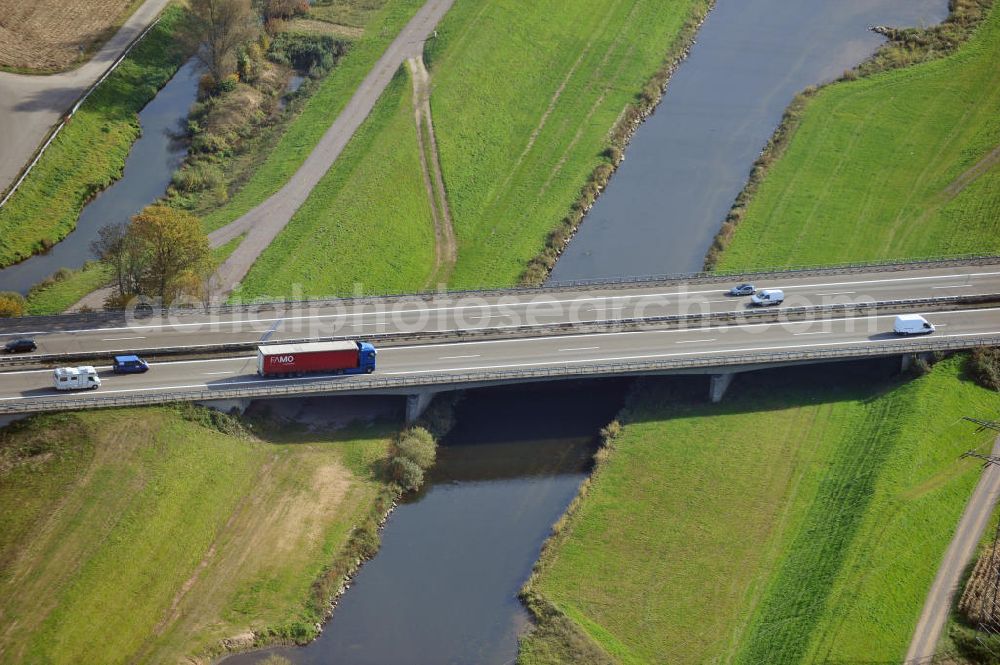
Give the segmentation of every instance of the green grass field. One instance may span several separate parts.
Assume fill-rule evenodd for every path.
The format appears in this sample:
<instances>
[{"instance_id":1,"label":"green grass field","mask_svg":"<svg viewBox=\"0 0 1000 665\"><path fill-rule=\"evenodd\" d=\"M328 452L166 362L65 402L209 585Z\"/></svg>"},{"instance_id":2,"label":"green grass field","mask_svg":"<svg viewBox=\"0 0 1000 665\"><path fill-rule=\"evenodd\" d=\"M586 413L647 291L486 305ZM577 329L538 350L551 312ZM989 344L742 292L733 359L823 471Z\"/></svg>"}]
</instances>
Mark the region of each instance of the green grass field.
<instances>
[{"instance_id":1,"label":"green grass field","mask_svg":"<svg viewBox=\"0 0 1000 665\"><path fill-rule=\"evenodd\" d=\"M183 61L184 55L173 40L173 32L183 13L178 7L170 7L165 11L161 20L112 74L88 99L54 141L18 190L0 211L0 266L5 266L26 258L63 238L75 228L77 219L86 201L120 177L128 153L140 130L137 114L169 80Z\"/></svg>"},{"instance_id":2,"label":"green grass field","mask_svg":"<svg viewBox=\"0 0 1000 665\"><path fill-rule=\"evenodd\" d=\"M437 38L426 47L433 84L432 104L443 172L459 244L458 261L451 282L456 287L513 285L529 260L542 249L546 236L569 211L591 171L604 159L600 154L609 144L608 133L627 104L632 103L656 70L687 19L702 0L667 3L644 0L633 2L586 0L581 2L496 0L457 3L440 24Z\"/></svg>"},{"instance_id":3,"label":"green grass field","mask_svg":"<svg viewBox=\"0 0 1000 665\"><path fill-rule=\"evenodd\" d=\"M421 174L409 80L405 68L401 68L364 124L285 229L257 260L233 297L245 299L262 297L352 295L358 283L365 294L420 290L425 286L434 265L434 228L428 199Z\"/></svg>"},{"instance_id":4,"label":"green grass field","mask_svg":"<svg viewBox=\"0 0 1000 665\"><path fill-rule=\"evenodd\" d=\"M390 427L357 427L331 435L295 431L258 437L215 429L203 410L149 409L40 416L0 432L0 559L0 662L175 662L217 646L219 640L253 629L301 623L310 626L319 618L308 605L311 585L345 542L350 528L366 516L381 485L372 477L372 465L385 455Z\"/></svg>"},{"instance_id":5,"label":"green grass field","mask_svg":"<svg viewBox=\"0 0 1000 665\"><path fill-rule=\"evenodd\" d=\"M763 265L808 264L1000 251L1000 66L1000 5L995 5L971 41L950 57L868 78L827 86L810 101L784 155L771 166L718 267L732 269Z\"/></svg>"},{"instance_id":6,"label":"green grass field","mask_svg":"<svg viewBox=\"0 0 1000 665\"><path fill-rule=\"evenodd\" d=\"M959 419L965 414L995 414L1000 397L962 378L963 357L940 362L929 375L908 382L889 377L887 367L824 366L824 381L817 384L813 368L742 375L719 406L690 399L693 379L652 382L633 400L625 429L569 525L544 559L536 589L574 620L619 662L729 662L764 663L898 661L905 651L931 579L978 474L979 464L957 457L968 448L989 449L990 438ZM536 663L531 654L544 650L527 639L521 662Z\"/></svg>"},{"instance_id":7,"label":"green grass field","mask_svg":"<svg viewBox=\"0 0 1000 665\"><path fill-rule=\"evenodd\" d=\"M229 223L259 204L283 186L305 160L333 121L348 102L354 91L395 37L422 4L422 0L386 0L378 11L363 14L367 20L364 36L352 44L348 52L312 94L299 115L282 136L275 147L242 188L234 194L228 203L204 217L206 229L210 231Z\"/></svg>"}]
</instances>

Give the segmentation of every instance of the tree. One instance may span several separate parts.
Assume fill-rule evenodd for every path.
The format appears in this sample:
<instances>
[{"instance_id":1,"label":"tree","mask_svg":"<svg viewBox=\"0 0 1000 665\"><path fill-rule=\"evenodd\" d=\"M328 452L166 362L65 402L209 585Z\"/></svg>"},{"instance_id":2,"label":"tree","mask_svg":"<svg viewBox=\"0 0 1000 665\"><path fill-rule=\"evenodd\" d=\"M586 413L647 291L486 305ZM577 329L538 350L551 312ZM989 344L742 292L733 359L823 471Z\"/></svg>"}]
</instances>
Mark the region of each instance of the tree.
<instances>
[{"instance_id":1,"label":"tree","mask_svg":"<svg viewBox=\"0 0 1000 665\"><path fill-rule=\"evenodd\" d=\"M415 427L402 432L395 446L399 455L412 461L419 467L424 470L428 469L433 465L436 458L436 452L437 444L433 437L425 428Z\"/></svg>"},{"instance_id":2,"label":"tree","mask_svg":"<svg viewBox=\"0 0 1000 665\"><path fill-rule=\"evenodd\" d=\"M164 304L172 303L180 293L202 298L204 294L204 279L211 267L209 243L198 219L188 213L160 205L151 205L132 218L129 224L106 226L99 231L99 238L91 244L91 249L114 276L114 295L107 301L112 306L122 306L134 296L141 295L159 297Z\"/></svg>"},{"instance_id":3,"label":"tree","mask_svg":"<svg viewBox=\"0 0 1000 665\"><path fill-rule=\"evenodd\" d=\"M0 318L10 318L24 316L26 309L26 302L24 297L20 294L16 292L5 291L0 293Z\"/></svg>"},{"instance_id":4,"label":"tree","mask_svg":"<svg viewBox=\"0 0 1000 665\"><path fill-rule=\"evenodd\" d=\"M128 233L128 224L106 225L100 229L98 238L90 244L91 252L108 267L114 276L114 286L119 296L127 297L138 293L140 280L143 268L143 260L141 248L133 236Z\"/></svg>"},{"instance_id":5,"label":"tree","mask_svg":"<svg viewBox=\"0 0 1000 665\"><path fill-rule=\"evenodd\" d=\"M210 247L199 220L191 214L162 205L154 204L146 208L132 219L128 233L141 248L144 267L139 280L139 293L160 297L163 303L169 303L180 293L182 284L190 284L192 275L203 276L210 266Z\"/></svg>"},{"instance_id":6,"label":"tree","mask_svg":"<svg viewBox=\"0 0 1000 665\"><path fill-rule=\"evenodd\" d=\"M251 6L251 0L191 0L188 24L184 32L185 37L192 47L196 48L199 59L206 65L216 82L222 81L225 77L235 71L236 56L239 49L248 42L255 38L259 31L259 21Z\"/></svg>"}]
</instances>

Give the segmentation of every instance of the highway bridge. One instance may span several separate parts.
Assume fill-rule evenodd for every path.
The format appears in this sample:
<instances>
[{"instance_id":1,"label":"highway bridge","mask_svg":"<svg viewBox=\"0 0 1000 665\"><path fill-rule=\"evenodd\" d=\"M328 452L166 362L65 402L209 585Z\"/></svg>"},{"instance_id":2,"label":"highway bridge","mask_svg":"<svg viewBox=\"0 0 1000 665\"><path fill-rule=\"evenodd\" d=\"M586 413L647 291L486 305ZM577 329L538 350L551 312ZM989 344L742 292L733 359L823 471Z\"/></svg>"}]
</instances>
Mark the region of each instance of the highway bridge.
<instances>
[{"instance_id":1,"label":"highway bridge","mask_svg":"<svg viewBox=\"0 0 1000 665\"><path fill-rule=\"evenodd\" d=\"M703 276L579 284L552 288L319 301L208 308L137 317L134 312L21 319L5 325L2 338L32 334L40 346L37 354L5 359L0 364L0 414L183 401L218 401L323 394L407 394L410 416L418 414L434 392L459 388L581 377L676 373L712 374L711 397L720 399L733 373L780 365L964 349L1000 343L1000 256L975 259L728 276ZM265 378L256 376L256 344L344 337L374 340L379 347L378 370L374 375ZM60 394L51 388L51 366L85 362L97 365L105 385L98 391ZM780 307L752 311L746 299L724 295L730 284L752 280L757 287L783 288L787 299ZM930 336L904 340L891 334L893 316L900 312L922 313L939 328ZM111 376L108 359L116 351L139 351L153 359L151 370L145 375Z\"/></svg>"}]
</instances>

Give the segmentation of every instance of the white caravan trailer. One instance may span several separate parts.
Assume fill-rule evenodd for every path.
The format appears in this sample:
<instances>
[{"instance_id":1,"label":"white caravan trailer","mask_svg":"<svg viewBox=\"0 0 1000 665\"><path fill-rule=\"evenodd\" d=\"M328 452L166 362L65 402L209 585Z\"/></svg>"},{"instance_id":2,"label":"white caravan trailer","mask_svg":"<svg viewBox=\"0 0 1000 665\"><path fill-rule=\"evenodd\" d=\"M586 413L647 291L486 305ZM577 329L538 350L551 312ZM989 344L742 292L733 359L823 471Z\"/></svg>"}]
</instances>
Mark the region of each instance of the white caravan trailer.
<instances>
[{"instance_id":1,"label":"white caravan trailer","mask_svg":"<svg viewBox=\"0 0 1000 665\"><path fill-rule=\"evenodd\" d=\"M93 366L81 366L79 367L68 367L58 368L54 370L53 378L54 386L57 390L72 390L95 389L101 387L101 380L96 370Z\"/></svg>"}]
</instances>

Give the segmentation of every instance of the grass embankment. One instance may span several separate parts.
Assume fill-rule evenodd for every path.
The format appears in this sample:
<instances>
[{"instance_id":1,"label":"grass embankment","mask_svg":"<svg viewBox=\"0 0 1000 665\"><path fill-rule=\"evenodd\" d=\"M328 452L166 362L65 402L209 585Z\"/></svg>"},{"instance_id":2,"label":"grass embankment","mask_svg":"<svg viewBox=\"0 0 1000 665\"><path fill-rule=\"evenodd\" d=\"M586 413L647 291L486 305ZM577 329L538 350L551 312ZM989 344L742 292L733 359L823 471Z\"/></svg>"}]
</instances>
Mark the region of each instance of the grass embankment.
<instances>
[{"instance_id":1,"label":"grass embankment","mask_svg":"<svg viewBox=\"0 0 1000 665\"><path fill-rule=\"evenodd\" d=\"M419 0L386 0L377 11L362 14L367 18L363 37L354 42L335 68L321 83L303 107L302 111L242 188L234 194L227 204L204 217L206 229L210 231L229 223L259 204L283 186L305 160L333 121L349 101L354 91L388 46L423 3Z\"/></svg>"},{"instance_id":2,"label":"grass embankment","mask_svg":"<svg viewBox=\"0 0 1000 665\"><path fill-rule=\"evenodd\" d=\"M400 69L371 113L349 144L284 230L260 256L233 297L244 299L293 294L298 296L351 295L358 283L365 294L420 290L434 267L434 226L421 172L408 75L405 67Z\"/></svg>"},{"instance_id":3,"label":"grass embankment","mask_svg":"<svg viewBox=\"0 0 1000 665\"><path fill-rule=\"evenodd\" d=\"M328 598L313 599L312 585L334 561L354 526L365 521L383 486L372 470L388 451L389 426L357 427L333 434L298 431L254 436L227 419L200 409L151 408L34 417L0 432L0 552L0 660L7 662L170 662L218 648L219 640L266 627L292 639L312 635Z\"/></svg>"},{"instance_id":4,"label":"grass embankment","mask_svg":"<svg viewBox=\"0 0 1000 665\"><path fill-rule=\"evenodd\" d=\"M431 101L446 186L459 245L458 260L450 283L457 287L514 285L530 260L543 250L547 236L571 211L590 175L602 164L605 177L611 169L609 134L628 106L641 99L644 86L663 65L665 56L694 15L704 12L708 3L701 0L667 3L645 0L630 3L590 0L574 3L545 0L538 2L457 2L438 28L438 36L425 48L434 86Z\"/></svg>"},{"instance_id":5,"label":"grass embankment","mask_svg":"<svg viewBox=\"0 0 1000 665\"><path fill-rule=\"evenodd\" d=\"M737 224L717 266L732 270L765 264L775 266L1000 251L1000 47L1000 3L995 3L971 40L949 57L852 81L843 81L823 88L800 104L776 153L748 206L734 210Z\"/></svg>"},{"instance_id":6,"label":"grass embankment","mask_svg":"<svg viewBox=\"0 0 1000 665\"><path fill-rule=\"evenodd\" d=\"M89 199L120 177L129 151L140 132L138 113L171 78L186 57L174 37L174 31L182 15L180 8L170 7L164 13L162 19L99 88L90 96L56 138L14 195L0 211L0 266L10 265L50 246L63 238L74 229L81 210Z\"/></svg>"},{"instance_id":7,"label":"grass embankment","mask_svg":"<svg viewBox=\"0 0 1000 665\"><path fill-rule=\"evenodd\" d=\"M619 662L685 662L732 661L754 663L897 661L903 656L926 593L965 502L978 477L979 463L957 458L970 447L988 451L991 439L960 420L962 415L995 413L1000 398L963 377L963 357L940 362L929 375L910 381L886 378L885 367L825 367L819 384L811 367L740 376L721 405L690 400L692 378L648 383L632 400L624 429L565 528L546 548L532 590L556 605ZM522 646L522 663L552 662L553 643L529 637Z\"/></svg>"}]
</instances>

